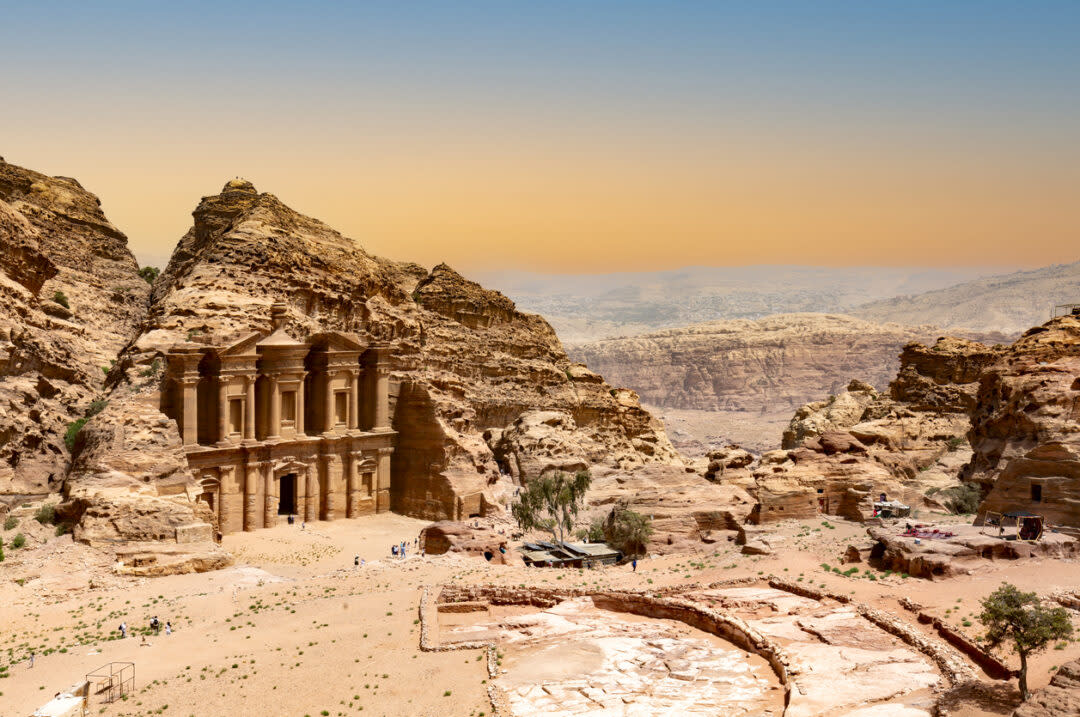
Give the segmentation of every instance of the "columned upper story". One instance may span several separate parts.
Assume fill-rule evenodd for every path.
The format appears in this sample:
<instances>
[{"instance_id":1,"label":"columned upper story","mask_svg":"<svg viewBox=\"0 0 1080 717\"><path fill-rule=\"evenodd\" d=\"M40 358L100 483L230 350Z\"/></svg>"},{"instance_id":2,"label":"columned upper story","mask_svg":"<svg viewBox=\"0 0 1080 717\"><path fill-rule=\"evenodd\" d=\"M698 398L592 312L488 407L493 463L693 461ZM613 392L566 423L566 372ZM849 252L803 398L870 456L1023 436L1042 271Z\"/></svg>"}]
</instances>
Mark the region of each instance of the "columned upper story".
<instances>
[{"instance_id":1,"label":"columned upper story","mask_svg":"<svg viewBox=\"0 0 1080 717\"><path fill-rule=\"evenodd\" d=\"M278 515L295 514L308 519L333 519L339 504L348 516L385 510L389 507L390 456L394 437L389 418L390 373L386 346L365 344L356 336L340 332L317 333L300 342L284 331L285 305L272 306L273 330L267 335L253 333L216 344L211 338L174 345L167 353L167 375L161 398L162 410L177 422L189 463L219 519L221 533L274 525Z\"/></svg>"}]
</instances>

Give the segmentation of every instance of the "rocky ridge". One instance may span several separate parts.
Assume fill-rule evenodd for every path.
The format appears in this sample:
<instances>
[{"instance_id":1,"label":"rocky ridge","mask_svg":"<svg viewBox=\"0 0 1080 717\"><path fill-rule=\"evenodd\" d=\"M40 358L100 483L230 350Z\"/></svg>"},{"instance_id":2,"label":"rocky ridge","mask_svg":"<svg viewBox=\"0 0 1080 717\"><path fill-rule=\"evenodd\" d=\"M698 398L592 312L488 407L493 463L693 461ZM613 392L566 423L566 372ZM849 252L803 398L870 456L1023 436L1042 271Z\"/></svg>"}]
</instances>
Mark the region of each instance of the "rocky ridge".
<instances>
[{"instance_id":1,"label":"rocky ridge","mask_svg":"<svg viewBox=\"0 0 1080 717\"><path fill-rule=\"evenodd\" d=\"M83 416L100 397L114 358L133 336L144 315L149 291L124 235L105 218L98 199L72 178L47 176L0 160L0 360L0 498L39 495L60 489L68 469L69 455L63 439L69 424Z\"/></svg>"},{"instance_id":2,"label":"rocky ridge","mask_svg":"<svg viewBox=\"0 0 1080 717\"><path fill-rule=\"evenodd\" d=\"M633 387L648 404L669 408L762 413L770 411L791 410L826 393L839 394L852 378L884 390L900 368L899 354L902 347L911 342L931 343L942 333L937 327L878 324L842 315L804 313L775 315L755 320L714 321L624 338L608 339L569 347L570 355L619 384ZM1003 335L991 335L989 341L1005 340Z\"/></svg>"},{"instance_id":3,"label":"rocky ridge","mask_svg":"<svg viewBox=\"0 0 1080 717\"><path fill-rule=\"evenodd\" d=\"M1080 316L1069 314L1031 329L1004 351L997 361L982 374L968 438L975 453L961 478L980 487L985 496L979 513L1024 510L1040 513L1051 523L1074 531L1080 528Z\"/></svg>"},{"instance_id":4,"label":"rocky ridge","mask_svg":"<svg viewBox=\"0 0 1080 717\"><path fill-rule=\"evenodd\" d=\"M501 431L536 411L558 412L565 422L569 450L613 468L630 469L652 463L680 462L658 422L640 407L633 392L615 390L596 374L570 362L551 327L540 317L519 312L512 302L441 265L431 270L369 256L359 245L319 221L300 214L243 180L232 180L216 195L204 197L193 213L194 222L154 286L149 311L137 337L120 356L108 408L84 429L72 475L71 511L87 517L92 500L79 501L80 493L96 492L99 513L101 491L107 488L117 509L121 496L156 492L162 498L159 522L176 527L200 508L176 509L190 504L194 487L182 458L178 430L153 404L161 376L162 354L170 345L190 339L215 341L244 332L270 330L270 304L287 303L286 330L299 337L326 330L350 331L363 339L388 344L392 365L391 413L398 436L393 468L391 507L396 512L432 519L454 518L461 496L482 494L481 504L491 511L508 499L512 486L532 473L504 471L493 448ZM97 536L139 539L152 522L123 524L98 515ZM535 452L538 446L519 440L517 454ZM536 465L527 458L517 464Z\"/></svg>"}]
</instances>

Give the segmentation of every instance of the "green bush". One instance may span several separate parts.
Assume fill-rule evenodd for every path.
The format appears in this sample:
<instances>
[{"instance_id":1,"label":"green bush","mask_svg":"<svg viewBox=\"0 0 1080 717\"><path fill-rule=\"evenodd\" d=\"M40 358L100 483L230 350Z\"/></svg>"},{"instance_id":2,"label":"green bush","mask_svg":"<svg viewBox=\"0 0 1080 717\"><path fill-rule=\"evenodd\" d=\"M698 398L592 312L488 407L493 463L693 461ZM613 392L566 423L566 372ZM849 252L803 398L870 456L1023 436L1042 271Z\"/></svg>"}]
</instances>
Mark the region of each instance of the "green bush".
<instances>
[{"instance_id":1,"label":"green bush","mask_svg":"<svg viewBox=\"0 0 1080 717\"><path fill-rule=\"evenodd\" d=\"M952 452L958 450L962 446L966 444L967 442L966 438L959 436L951 438L947 441L947 445L948 451Z\"/></svg>"},{"instance_id":2,"label":"green bush","mask_svg":"<svg viewBox=\"0 0 1080 717\"><path fill-rule=\"evenodd\" d=\"M66 534L70 532L70 526L65 523L60 523L56 525L55 531L55 535L59 537Z\"/></svg>"},{"instance_id":3,"label":"green bush","mask_svg":"<svg viewBox=\"0 0 1080 717\"><path fill-rule=\"evenodd\" d=\"M977 485L969 483L965 483L941 491L945 506L952 512L958 514L971 514L977 512L982 497L981 492Z\"/></svg>"},{"instance_id":4,"label":"green bush","mask_svg":"<svg viewBox=\"0 0 1080 717\"><path fill-rule=\"evenodd\" d=\"M10 530L14 528L18 525L18 519L11 515L10 515L5 518L3 526L3 530Z\"/></svg>"},{"instance_id":5,"label":"green bush","mask_svg":"<svg viewBox=\"0 0 1080 717\"><path fill-rule=\"evenodd\" d=\"M65 308L70 309L69 301L65 294L61 291L57 290L53 295L52 300Z\"/></svg>"},{"instance_id":6,"label":"green bush","mask_svg":"<svg viewBox=\"0 0 1080 717\"><path fill-rule=\"evenodd\" d=\"M88 418L81 418L68 424L66 432L65 431L64 441L69 453L73 451L76 439L79 433L88 421Z\"/></svg>"},{"instance_id":7,"label":"green bush","mask_svg":"<svg viewBox=\"0 0 1080 717\"><path fill-rule=\"evenodd\" d=\"M4 559L3 544L3 540L1 536L0 539L0 561L1 563Z\"/></svg>"},{"instance_id":8,"label":"green bush","mask_svg":"<svg viewBox=\"0 0 1080 717\"><path fill-rule=\"evenodd\" d=\"M139 276L144 279L147 283L152 285L160 274L160 269L152 266L144 266L139 269Z\"/></svg>"},{"instance_id":9,"label":"green bush","mask_svg":"<svg viewBox=\"0 0 1080 717\"><path fill-rule=\"evenodd\" d=\"M26 542L25 536L21 533L19 533L14 536L11 543L11 547L15 549L21 548Z\"/></svg>"},{"instance_id":10,"label":"green bush","mask_svg":"<svg viewBox=\"0 0 1080 717\"><path fill-rule=\"evenodd\" d=\"M55 504L44 504L39 508L34 517L41 525L50 524L56 523Z\"/></svg>"}]
</instances>

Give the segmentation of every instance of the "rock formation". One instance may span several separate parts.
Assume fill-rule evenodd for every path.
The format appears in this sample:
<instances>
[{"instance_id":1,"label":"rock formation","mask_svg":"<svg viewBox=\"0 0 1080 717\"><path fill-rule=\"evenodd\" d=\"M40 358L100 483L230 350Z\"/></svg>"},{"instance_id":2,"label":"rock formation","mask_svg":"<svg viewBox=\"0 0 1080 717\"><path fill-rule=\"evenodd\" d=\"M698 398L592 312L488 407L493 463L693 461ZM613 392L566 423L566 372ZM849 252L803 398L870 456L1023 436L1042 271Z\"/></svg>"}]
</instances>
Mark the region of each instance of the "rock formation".
<instances>
[{"instance_id":1,"label":"rock formation","mask_svg":"<svg viewBox=\"0 0 1080 717\"><path fill-rule=\"evenodd\" d=\"M979 486L986 494L980 509L980 520L986 512L1026 511L1043 515L1049 523L1074 531L1080 529L1080 323L1080 316L1063 316L1031 329L1009 347L994 365L983 373L968 436L975 455L961 477Z\"/></svg>"},{"instance_id":2,"label":"rock formation","mask_svg":"<svg viewBox=\"0 0 1080 717\"><path fill-rule=\"evenodd\" d=\"M1013 717L1063 717L1080 714L1080 660L1074 660L1061 665L1047 687L1036 691L1019 707L1013 713Z\"/></svg>"},{"instance_id":3,"label":"rock formation","mask_svg":"<svg viewBox=\"0 0 1080 717\"><path fill-rule=\"evenodd\" d=\"M63 440L70 424L83 416L100 396L115 357L132 336L144 315L149 288L139 274L136 260L127 248L126 237L105 218L98 199L72 178L48 176L0 161L0 499L58 491L67 471L70 456Z\"/></svg>"},{"instance_id":4,"label":"rock formation","mask_svg":"<svg viewBox=\"0 0 1080 717\"><path fill-rule=\"evenodd\" d=\"M281 301L286 306L276 319L292 338L339 331L385 346L391 370L390 413L397 436L389 501L394 511L432 519L457 519L498 510L515 483L534 476L556 452L621 469L679 461L660 424L641 408L632 392L613 389L599 376L569 361L553 331L541 317L519 313L512 302L440 265L431 271L370 256L359 245L319 221L302 215L243 180L232 180L218 194L204 198L193 213L194 221L154 286L148 314L137 337L121 355L110 383L109 407L84 429L65 509L100 541L111 530L115 539L140 540L155 521L121 520L129 511L120 495L155 496L159 506L157 528L186 530L184 525L214 519L193 501L199 490L184 462L177 426L160 411L164 353L182 342L220 346L235 337L271 330L271 305ZM558 434L559 450L536 431ZM112 496L103 507L103 491Z\"/></svg>"},{"instance_id":5,"label":"rock formation","mask_svg":"<svg viewBox=\"0 0 1080 717\"><path fill-rule=\"evenodd\" d=\"M762 413L769 411L791 410L826 393L839 394L852 378L883 390L896 375L900 348L911 342L931 342L942 333L932 326L906 327L894 324L878 324L845 316L803 313L770 316L760 319L715 321L624 338L608 339L570 347L570 355L621 385L633 387L647 404L669 408Z\"/></svg>"},{"instance_id":6,"label":"rock formation","mask_svg":"<svg viewBox=\"0 0 1080 717\"><path fill-rule=\"evenodd\" d=\"M841 394L800 407L783 436L782 450L764 454L753 473L756 486L751 488L761 503L753 518L763 522L794 517L811 517L818 511L860 521L872 513L872 502L882 494L910 505L941 507L932 494L958 485L958 474L972 453L963 445L982 372L1000 355L1000 350L962 339L942 338L929 347L916 343L905 345L897 378L890 384L889 395L881 394L865 383L853 380Z\"/></svg>"}]
</instances>

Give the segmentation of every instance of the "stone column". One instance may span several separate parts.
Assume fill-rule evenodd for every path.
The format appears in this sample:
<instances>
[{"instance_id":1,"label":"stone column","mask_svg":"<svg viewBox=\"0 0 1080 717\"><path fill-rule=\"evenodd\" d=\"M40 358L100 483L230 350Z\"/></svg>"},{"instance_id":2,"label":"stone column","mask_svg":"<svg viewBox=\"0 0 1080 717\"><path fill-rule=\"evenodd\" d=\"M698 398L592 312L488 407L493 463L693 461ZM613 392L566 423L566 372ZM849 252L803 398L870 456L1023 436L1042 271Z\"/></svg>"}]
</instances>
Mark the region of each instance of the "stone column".
<instances>
[{"instance_id":1,"label":"stone column","mask_svg":"<svg viewBox=\"0 0 1080 717\"><path fill-rule=\"evenodd\" d=\"M269 378L270 386L270 423L267 433L267 438L275 439L280 437L281 413L281 396L280 387L277 376L272 376Z\"/></svg>"},{"instance_id":2,"label":"stone column","mask_svg":"<svg viewBox=\"0 0 1080 717\"><path fill-rule=\"evenodd\" d=\"M296 411L295 422L296 432L298 436L305 434L305 402L306 398L305 393L304 380L305 376L301 374L296 393Z\"/></svg>"},{"instance_id":3,"label":"stone column","mask_svg":"<svg viewBox=\"0 0 1080 717\"><path fill-rule=\"evenodd\" d=\"M275 525L277 521L278 499L274 493L274 482L272 464L268 462L260 464L262 470L264 487L264 502L263 525L268 528Z\"/></svg>"},{"instance_id":4,"label":"stone column","mask_svg":"<svg viewBox=\"0 0 1080 717\"><path fill-rule=\"evenodd\" d=\"M219 531L224 535L228 530L228 522L230 515L228 507L225 500L227 484L232 474L232 468L224 467L218 471L218 487L216 493L216 506Z\"/></svg>"},{"instance_id":5,"label":"stone column","mask_svg":"<svg viewBox=\"0 0 1080 717\"><path fill-rule=\"evenodd\" d=\"M375 387L375 420L374 431L387 431L391 430L389 415L389 367L380 360L375 367L376 374Z\"/></svg>"},{"instance_id":6,"label":"stone column","mask_svg":"<svg viewBox=\"0 0 1080 717\"><path fill-rule=\"evenodd\" d=\"M332 385L332 381L335 375L328 371L325 375L324 406L324 433L332 433L335 425L334 406L334 395Z\"/></svg>"},{"instance_id":7,"label":"stone column","mask_svg":"<svg viewBox=\"0 0 1080 717\"><path fill-rule=\"evenodd\" d=\"M345 473L346 495L346 518L353 518L357 517L358 509L357 503L358 481L357 469L358 459L356 452L350 452L346 454L343 469Z\"/></svg>"},{"instance_id":8,"label":"stone column","mask_svg":"<svg viewBox=\"0 0 1080 717\"><path fill-rule=\"evenodd\" d=\"M323 456L323 475L326 487L325 497L320 516L320 519L329 521L335 519L336 501L334 495L334 483L332 479L332 473L336 460L336 456L330 455Z\"/></svg>"},{"instance_id":9,"label":"stone column","mask_svg":"<svg viewBox=\"0 0 1080 717\"><path fill-rule=\"evenodd\" d=\"M378 451L378 462L375 480L377 485L376 494L376 512L380 513L385 512L390 510L390 486L391 482L390 469L390 460L393 448L380 448Z\"/></svg>"},{"instance_id":10,"label":"stone column","mask_svg":"<svg viewBox=\"0 0 1080 717\"><path fill-rule=\"evenodd\" d=\"M348 430L356 430L359 426L359 371L355 370L350 372L349 371L350 383Z\"/></svg>"},{"instance_id":11,"label":"stone column","mask_svg":"<svg viewBox=\"0 0 1080 717\"><path fill-rule=\"evenodd\" d=\"M245 376L245 389L246 393L244 419L244 441L254 441L255 437L255 418L256 400L255 395L256 381L254 376Z\"/></svg>"},{"instance_id":12,"label":"stone column","mask_svg":"<svg viewBox=\"0 0 1080 717\"><path fill-rule=\"evenodd\" d=\"M305 472L306 499L305 502L305 521L312 522L318 519L318 510L319 496L317 474L318 466L309 464Z\"/></svg>"},{"instance_id":13,"label":"stone column","mask_svg":"<svg viewBox=\"0 0 1080 717\"><path fill-rule=\"evenodd\" d=\"M227 396L228 382L225 376L218 376L217 395L218 412L217 429L217 444L220 446L228 445L229 426L228 425L228 403Z\"/></svg>"},{"instance_id":14,"label":"stone column","mask_svg":"<svg viewBox=\"0 0 1080 717\"><path fill-rule=\"evenodd\" d=\"M252 531L259 527L257 494L259 463L248 463L245 467L243 483L244 506L243 527L244 531Z\"/></svg>"},{"instance_id":15,"label":"stone column","mask_svg":"<svg viewBox=\"0 0 1080 717\"><path fill-rule=\"evenodd\" d=\"M181 383L183 395L183 445L193 445L197 443L198 435L197 392L197 377L191 378L185 377Z\"/></svg>"}]
</instances>

